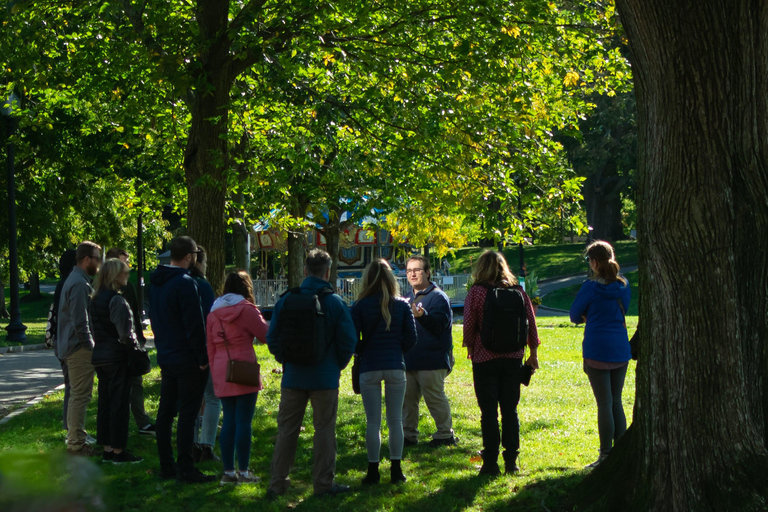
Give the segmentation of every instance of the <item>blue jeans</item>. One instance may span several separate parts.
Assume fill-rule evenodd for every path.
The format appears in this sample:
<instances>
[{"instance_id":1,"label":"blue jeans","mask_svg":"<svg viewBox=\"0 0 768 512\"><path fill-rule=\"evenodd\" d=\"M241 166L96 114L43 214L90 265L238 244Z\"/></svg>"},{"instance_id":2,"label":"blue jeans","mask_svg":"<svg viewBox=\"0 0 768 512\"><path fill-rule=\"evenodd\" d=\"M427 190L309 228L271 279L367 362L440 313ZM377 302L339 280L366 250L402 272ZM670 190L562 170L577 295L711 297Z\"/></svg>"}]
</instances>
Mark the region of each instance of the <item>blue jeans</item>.
<instances>
[{"instance_id":1,"label":"blue jeans","mask_svg":"<svg viewBox=\"0 0 768 512\"><path fill-rule=\"evenodd\" d=\"M235 451L237 451L238 466L240 471L247 471L249 465L252 436L252 421L258 394L257 392L242 395L220 398L223 410L223 423L219 441L223 466L225 471L233 471L235 467L234 463Z\"/></svg>"},{"instance_id":2,"label":"blue jeans","mask_svg":"<svg viewBox=\"0 0 768 512\"><path fill-rule=\"evenodd\" d=\"M606 455L612 448L614 441L619 439L626 432L626 421L622 401L622 392L627 369L627 365L611 370L602 370L593 368L585 364L584 370L588 377L597 403L598 411L598 429L600 441L600 455Z\"/></svg>"},{"instance_id":3,"label":"blue jeans","mask_svg":"<svg viewBox=\"0 0 768 512\"><path fill-rule=\"evenodd\" d=\"M389 429L389 442L390 460L401 460L402 456L404 440L402 414L406 385L405 370L399 370L391 369L366 372L360 374L360 390L366 416L366 447L369 462L379 462L381 442L381 382L384 380L387 424Z\"/></svg>"},{"instance_id":4,"label":"blue jeans","mask_svg":"<svg viewBox=\"0 0 768 512\"><path fill-rule=\"evenodd\" d=\"M218 429L219 418L221 414L222 406L221 400L215 394L212 379L209 373L208 381L205 389L203 401L205 407L202 416L198 416L196 423L195 438L195 443L207 445L214 446Z\"/></svg>"}]
</instances>

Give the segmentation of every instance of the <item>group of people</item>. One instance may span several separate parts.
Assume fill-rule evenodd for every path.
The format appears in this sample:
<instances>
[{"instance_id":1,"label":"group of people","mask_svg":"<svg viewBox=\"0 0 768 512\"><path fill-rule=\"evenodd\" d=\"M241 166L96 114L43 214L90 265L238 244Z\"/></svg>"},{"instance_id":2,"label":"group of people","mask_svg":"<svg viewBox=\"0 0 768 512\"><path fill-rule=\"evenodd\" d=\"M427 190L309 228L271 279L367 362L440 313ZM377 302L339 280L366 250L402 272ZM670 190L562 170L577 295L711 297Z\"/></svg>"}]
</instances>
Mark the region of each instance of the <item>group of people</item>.
<instances>
[{"instance_id":1,"label":"group of people","mask_svg":"<svg viewBox=\"0 0 768 512\"><path fill-rule=\"evenodd\" d=\"M419 404L422 396L437 428L428 444L433 447L457 445L444 381L453 368L452 315L449 297L432 282L429 259L415 253L405 264L411 291L403 298L389 262L376 258L364 271L361 290L354 305L348 309L329 281L332 258L319 248L308 252L302 284L279 298L268 325L255 304L251 276L244 271L229 274L218 299L205 279L205 251L190 238L181 236L170 241L170 265L160 265L150 278L150 317L161 375L160 399L156 424L142 418L141 430L156 433L161 478L193 483L214 481L217 477L200 472L194 462L212 459L220 412L224 412L219 442L223 469L221 485L258 482L249 469L253 416L262 381L241 384L232 377L231 361L257 363L253 342L265 343L283 368L280 400L268 495L277 496L287 492L306 406L312 403L314 432L312 481L315 495L347 492L350 486L335 484L336 428L340 374L355 354L354 370L366 417L367 474L361 483L368 485L380 483L382 388L389 432L390 482L406 482L401 462L404 448L419 443ZM85 409L90 398L94 368L99 377L98 444L104 446L102 458L116 463L141 461L127 450L129 404L143 398L123 356L127 348L142 345L140 317L131 303L126 252L111 254L102 265L99 246L86 241L77 248L75 270L63 281L58 308L56 349L71 390L65 399L68 452L93 455L84 429ZM464 309L464 345L472 363L474 388L480 410L483 448L481 475L501 474L498 458L501 452L507 474L517 472L520 447L518 409L521 387L538 368L539 339L533 306L500 252L487 251L478 259ZM623 315L629 304L629 289L608 243L597 242L587 247L587 256L593 275L583 286L570 312L574 323L586 322L583 363L597 401L601 450L597 465L627 428L620 397L630 352ZM504 314L516 318L515 343L498 344L498 337L506 337ZM175 458L171 427L177 415ZM89 282L102 266L94 287Z\"/></svg>"}]
</instances>

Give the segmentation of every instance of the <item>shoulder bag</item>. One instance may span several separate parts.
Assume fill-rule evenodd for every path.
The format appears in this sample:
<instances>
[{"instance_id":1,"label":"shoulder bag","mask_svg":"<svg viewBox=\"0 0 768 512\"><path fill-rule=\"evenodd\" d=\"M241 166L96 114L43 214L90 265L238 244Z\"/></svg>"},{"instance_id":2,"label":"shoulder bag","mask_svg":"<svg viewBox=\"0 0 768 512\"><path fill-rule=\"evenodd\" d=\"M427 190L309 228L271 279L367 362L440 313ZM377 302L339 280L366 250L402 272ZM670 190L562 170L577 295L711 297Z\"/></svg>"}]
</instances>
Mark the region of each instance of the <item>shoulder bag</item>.
<instances>
[{"instance_id":1,"label":"shoulder bag","mask_svg":"<svg viewBox=\"0 0 768 512\"><path fill-rule=\"evenodd\" d=\"M222 334L228 357L228 362L225 381L227 382L260 388L262 387L260 375L260 366L258 362L251 362L231 359L228 346L228 342L222 322Z\"/></svg>"}]
</instances>

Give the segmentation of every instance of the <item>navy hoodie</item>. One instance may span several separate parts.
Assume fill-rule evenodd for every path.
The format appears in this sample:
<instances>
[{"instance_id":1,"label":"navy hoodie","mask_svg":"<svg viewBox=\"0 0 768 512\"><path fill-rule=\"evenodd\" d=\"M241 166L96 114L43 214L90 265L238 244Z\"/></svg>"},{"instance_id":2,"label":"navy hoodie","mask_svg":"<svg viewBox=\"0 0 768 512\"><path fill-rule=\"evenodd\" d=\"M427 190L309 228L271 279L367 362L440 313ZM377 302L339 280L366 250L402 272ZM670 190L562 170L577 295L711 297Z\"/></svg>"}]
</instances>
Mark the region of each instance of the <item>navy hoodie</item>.
<instances>
[{"instance_id":1,"label":"navy hoodie","mask_svg":"<svg viewBox=\"0 0 768 512\"><path fill-rule=\"evenodd\" d=\"M208 362L205 327L200 297L194 278L190 276L188 270L178 267L159 265L150 277L150 309L149 314L157 351L157 361L159 365L173 365L206 366Z\"/></svg>"},{"instance_id":2,"label":"navy hoodie","mask_svg":"<svg viewBox=\"0 0 768 512\"><path fill-rule=\"evenodd\" d=\"M584 358L604 362L613 362L617 363L629 361L631 355L624 315L618 301L620 301L625 313L629 307L630 299L630 286L620 280L607 284L602 284L594 280L586 280L582 286L570 309L571 321L578 324L585 322L582 317L586 317L586 322L582 347Z\"/></svg>"}]
</instances>

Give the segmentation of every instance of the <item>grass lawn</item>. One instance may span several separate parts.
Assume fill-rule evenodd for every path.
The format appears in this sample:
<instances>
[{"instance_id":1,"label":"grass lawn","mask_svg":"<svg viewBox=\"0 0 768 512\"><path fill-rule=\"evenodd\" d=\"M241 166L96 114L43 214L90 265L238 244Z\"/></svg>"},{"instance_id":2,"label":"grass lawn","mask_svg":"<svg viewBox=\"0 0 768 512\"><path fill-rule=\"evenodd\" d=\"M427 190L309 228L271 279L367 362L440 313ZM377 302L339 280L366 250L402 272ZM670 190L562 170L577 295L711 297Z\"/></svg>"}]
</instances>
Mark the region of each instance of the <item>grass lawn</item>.
<instances>
[{"instance_id":1,"label":"grass lawn","mask_svg":"<svg viewBox=\"0 0 768 512\"><path fill-rule=\"evenodd\" d=\"M395 488L388 483L387 432L383 431L381 485L363 488L360 484L367 465L365 446L365 418L360 397L352 394L349 368L342 373L337 430L337 482L352 485L352 492L338 497L314 498L311 485L311 442L313 433L310 409L305 418L289 494L271 502L265 499L279 400L279 375L271 373L278 365L263 346L256 347L268 386L258 399L254 421L251 467L263 480L255 486L219 487L218 482L204 485L181 485L173 481L160 481L154 439L139 437L132 419L129 448L146 459L141 463L124 467L89 463L64 456L64 434L60 425L62 393L53 394L28 411L0 427L0 510L23 510L59 510L78 496L97 492L109 510L215 511L254 510L356 511L403 510L413 511L560 510L569 492L587 473L581 468L596 459L598 452L596 408L582 365L580 348L583 328L570 326L563 318L540 318L540 368L529 388L523 388L520 406L521 436L520 475L495 478L477 477L481 444L479 415L472 384L472 368L461 345L461 326L454 326L456 366L447 381L447 393L451 402L455 433L460 438L458 447L431 449L425 445L435 426L422 402L421 444L405 451L403 467L409 482ZM145 377L146 406L152 415L157 410L160 378L157 368ZM634 397L634 362L630 363L623 402L630 422ZM96 395L88 413L88 430L95 431ZM214 462L203 464L202 470L219 474L220 464Z\"/></svg>"},{"instance_id":2,"label":"grass lawn","mask_svg":"<svg viewBox=\"0 0 768 512\"><path fill-rule=\"evenodd\" d=\"M569 310L582 284L572 286L559 289L547 294L543 298L543 305L558 309ZM639 295L638 282L638 270L624 274L630 283L631 299L627 315L634 316L638 316L638 299Z\"/></svg>"},{"instance_id":3,"label":"grass lawn","mask_svg":"<svg viewBox=\"0 0 768 512\"><path fill-rule=\"evenodd\" d=\"M539 279L543 279L582 272L586 272L587 267L583 259L584 243L574 244L539 244L525 247L523 252L527 271L536 270ZM449 255L448 258L452 265L451 273L471 273L471 265L487 248L468 247L457 250L453 256ZM636 241L622 241L614 244L617 260L621 266L638 262ZM503 251L512 271L517 275L519 271L519 254L517 246L508 246Z\"/></svg>"},{"instance_id":4,"label":"grass lawn","mask_svg":"<svg viewBox=\"0 0 768 512\"><path fill-rule=\"evenodd\" d=\"M39 300L31 302L24 301L26 296L30 293L26 290L20 290L20 310L23 324L27 327L26 334L27 339L26 344L35 344L44 343L45 337L45 330L47 322L48 311L53 300L53 294L42 293L43 298ZM10 343L5 340L5 327L9 324L9 319L0 319L0 347L12 345L16 345L19 343ZM10 290L6 287L5 291L6 305L10 310Z\"/></svg>"}]
</instances>

